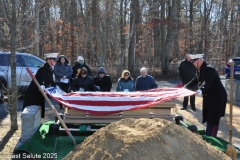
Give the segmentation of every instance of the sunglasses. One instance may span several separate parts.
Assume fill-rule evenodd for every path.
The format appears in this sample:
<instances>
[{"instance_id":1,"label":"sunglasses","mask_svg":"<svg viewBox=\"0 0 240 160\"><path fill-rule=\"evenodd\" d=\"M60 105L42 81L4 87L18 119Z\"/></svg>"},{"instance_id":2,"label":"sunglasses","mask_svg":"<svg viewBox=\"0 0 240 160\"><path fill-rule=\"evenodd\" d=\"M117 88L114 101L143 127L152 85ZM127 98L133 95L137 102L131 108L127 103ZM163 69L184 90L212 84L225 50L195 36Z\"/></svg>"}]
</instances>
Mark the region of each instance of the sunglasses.
<instances>
[{"instance_id":1,"label":"sunglasses","mask_svg":"<svg viewBox=\"0 0 240 160\"><path fill-rule=\"evenodd\" d=\"M129 76L129 74L127 73L125 74L123 75L125 76Z\"/></svg>"},{"instance_id":2,"label":"sunglasses","mask_svg":"<svg viewBox=\"0 0 240 160\"><path fill-rule=\"evenodd\" d=\"M100 72L98 73L100 74L104 74L106 73Z\"/></svg>"}]
</instances>

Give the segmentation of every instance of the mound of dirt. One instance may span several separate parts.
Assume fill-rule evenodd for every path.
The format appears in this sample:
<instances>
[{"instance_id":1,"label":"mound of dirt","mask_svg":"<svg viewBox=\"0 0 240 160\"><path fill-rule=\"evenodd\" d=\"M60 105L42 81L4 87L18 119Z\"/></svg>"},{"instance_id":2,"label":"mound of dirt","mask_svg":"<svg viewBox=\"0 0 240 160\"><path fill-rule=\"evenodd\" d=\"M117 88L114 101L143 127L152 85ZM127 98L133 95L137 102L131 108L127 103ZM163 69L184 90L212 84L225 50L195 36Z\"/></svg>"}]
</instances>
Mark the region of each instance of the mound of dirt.
<instances>
[{"instance_id":1,"label":"mound of dirt","mask_svg":"<svg viewBox=\"0 0 240 160\"><path fill-rule=\"evenodd\" d=\"M183 160L201 159L210 160L216 159L221 160L226 160L230 158L220 151L216 149L206 142L199 136L193 133L189 130L183 127L162 119L136 119L128 118L112 123L106 127L102 128L87 138L85 140L81 145L77 146L76 150L69 153L64 159L74 159L103 160L126 160L130 159L149 160L161 159L162 160L176 160L174 159Z\"/></svg>"}]
</instances>

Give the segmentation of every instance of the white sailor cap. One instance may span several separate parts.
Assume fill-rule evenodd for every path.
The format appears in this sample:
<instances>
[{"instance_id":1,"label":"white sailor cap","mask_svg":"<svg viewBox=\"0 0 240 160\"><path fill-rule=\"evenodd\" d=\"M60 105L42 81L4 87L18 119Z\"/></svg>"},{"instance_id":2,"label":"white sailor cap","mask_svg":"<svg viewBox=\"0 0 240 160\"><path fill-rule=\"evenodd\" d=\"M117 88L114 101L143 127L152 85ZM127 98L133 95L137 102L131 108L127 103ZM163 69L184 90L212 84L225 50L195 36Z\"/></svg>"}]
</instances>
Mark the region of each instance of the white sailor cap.
<instances>
[{"instance_id":1,"label":"white sailor cap","mask_svg":"<svg viewBox=\"0 0 240 160\"><path fill-rule=\"evenodd\" d=\"M44 54L45 58L57 59L58 55L58 53L46 53L48 54Z\"/></svg>"},{"instance_id":2,"label":"white sailor cap","mask_svg":"<svg viewBox=\"0 0 240 160\"><path fill-rule=\"evenodd\" d=\"M189 57L191 58L191 62L193 62L200 58L203 58L204 54L194 54L196 55L190 54Z\"/></svg>"}]
</instances>

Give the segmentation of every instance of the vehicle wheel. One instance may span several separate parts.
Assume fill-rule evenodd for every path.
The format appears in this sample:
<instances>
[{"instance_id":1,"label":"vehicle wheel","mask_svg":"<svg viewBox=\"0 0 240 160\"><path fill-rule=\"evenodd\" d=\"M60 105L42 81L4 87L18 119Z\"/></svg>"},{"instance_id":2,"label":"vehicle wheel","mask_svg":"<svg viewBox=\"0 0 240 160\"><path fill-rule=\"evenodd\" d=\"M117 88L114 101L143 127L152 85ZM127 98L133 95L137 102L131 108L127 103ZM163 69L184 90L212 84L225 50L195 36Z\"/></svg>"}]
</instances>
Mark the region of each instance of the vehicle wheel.
<instances>
[{"instance_id":1,"label":"vehicle wheel","mask_svg":"<svg viewBox=\"0 0 240 160\"><path fill-rule=\"evenodd\" d=\"M4 102L6 100L6 96L5 96L7 92L6 85L7 87L6 81L4 79L0 79L0 102Z\"/></svg>"}]
</instances>

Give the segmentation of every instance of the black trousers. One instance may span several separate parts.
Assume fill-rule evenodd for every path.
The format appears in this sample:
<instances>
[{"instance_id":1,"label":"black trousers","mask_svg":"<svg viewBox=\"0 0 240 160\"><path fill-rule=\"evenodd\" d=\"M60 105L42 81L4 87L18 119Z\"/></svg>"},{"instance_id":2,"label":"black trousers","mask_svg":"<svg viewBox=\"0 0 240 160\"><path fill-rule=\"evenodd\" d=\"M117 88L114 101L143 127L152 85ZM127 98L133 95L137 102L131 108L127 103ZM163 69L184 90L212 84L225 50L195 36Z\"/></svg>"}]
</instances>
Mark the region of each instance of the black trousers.
<instances>
[{"instance_id":1,"label":"black trousers","mask_svg":"<svg viewBox=\"0 0 240 160\"><path fill-rule=\"evenodd\" d=\"M193 96L189 96L184 97L183 104L183 108L187 108L188 104L189 97L190 97L190 104L193 110L194 108L195 110L195 95L191 95Z\"/></svg>"},{"instance_id":2,"label":"black trousers","mask_svg":"<svg viewBox=\"0 0 240 160\"><path fill-rule=\"evenodd\" d=\"M64 92L69 93L70 85L70 83L68 83L56 82L56 83Z\"/></svg>"}]
</instances>

